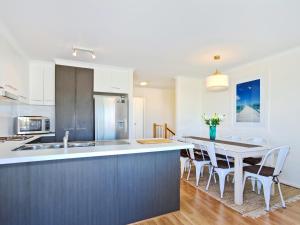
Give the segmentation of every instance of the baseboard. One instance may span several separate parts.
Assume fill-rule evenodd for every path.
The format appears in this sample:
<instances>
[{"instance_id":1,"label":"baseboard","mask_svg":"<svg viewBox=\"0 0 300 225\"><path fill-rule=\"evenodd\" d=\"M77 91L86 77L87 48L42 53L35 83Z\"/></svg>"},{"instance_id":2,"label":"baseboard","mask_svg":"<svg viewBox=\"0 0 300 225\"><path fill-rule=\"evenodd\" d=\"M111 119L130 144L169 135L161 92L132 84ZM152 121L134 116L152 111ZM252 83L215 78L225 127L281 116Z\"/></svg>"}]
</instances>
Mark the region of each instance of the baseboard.
<instances>
[{"instance_id":1,"label":"baseboard","mask_svg":"<svg viewBox=\"0 0 300 225\"><path fill-rule=\"evenodd\" d=\"M280 182L283 184L297 188L299 188L300 190L300 185L298 184L293 183L283 180L285 179L280 179Z\"/></svg>"}]
</instances>

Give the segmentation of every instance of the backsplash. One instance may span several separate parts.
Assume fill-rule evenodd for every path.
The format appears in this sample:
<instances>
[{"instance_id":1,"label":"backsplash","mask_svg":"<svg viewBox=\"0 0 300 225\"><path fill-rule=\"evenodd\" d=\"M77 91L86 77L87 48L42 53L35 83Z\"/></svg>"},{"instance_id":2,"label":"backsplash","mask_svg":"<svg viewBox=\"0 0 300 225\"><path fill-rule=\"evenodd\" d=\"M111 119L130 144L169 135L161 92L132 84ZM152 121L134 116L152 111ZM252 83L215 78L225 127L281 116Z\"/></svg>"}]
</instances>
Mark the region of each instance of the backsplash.
<instances>
[{"instance_id":1,"label":"backsplash","mask_svg":"<svg viewBox=\"0 0 300 225\"><path fill-rule=\"evenodd\" d=\"M13 108L14 106L10 104L3 103L1 104L0 105L0 136L12 135L13 133L13 119L15 116L16 115Z\"/></svg>"},{"instance_id":2,"label":"backsplash","mask_svg":"<svg viewBox=\"0 0 300 225\"><path fill-rule=\"evenodd\" d=\"M6 104L0 103L0 136L14 135L13 123L14 125L14 118L18 116L43 116L48 117L50 118L51 128L50 128L53 133L55 130L55 106L46 106L28 105Z\"/></svg>"}]
</instances>

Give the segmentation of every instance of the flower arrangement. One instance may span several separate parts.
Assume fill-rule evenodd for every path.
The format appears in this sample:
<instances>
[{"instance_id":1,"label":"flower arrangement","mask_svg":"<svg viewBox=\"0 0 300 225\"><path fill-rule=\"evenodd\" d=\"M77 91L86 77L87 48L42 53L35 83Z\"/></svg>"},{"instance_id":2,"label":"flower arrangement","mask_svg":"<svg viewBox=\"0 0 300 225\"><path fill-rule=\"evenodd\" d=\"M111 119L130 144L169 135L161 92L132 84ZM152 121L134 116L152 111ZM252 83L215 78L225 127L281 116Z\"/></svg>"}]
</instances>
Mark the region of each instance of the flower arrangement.
<instances>
[{"instance_id":1,"label":"flower arrangement","mask_svg":"<svg viewBox=\"0 0 300 225\"><path fill-rule=\"evenodd\" d=\"M211 126L215 126L220 125L220 121L221 123L224 119L225 115L223 114L224 115L219 115L215 113L213 116L209 117L204 114L203 117L204 120L206 125Z\"/></svg>"},{"instance_id":2,"label":"flower arrangement","mask_svg":"<svg viewBox=\"0 0 300 225\"><path fill-rule=\"evenodd\" d=\"M204 114L203 117L202 115L204 121L206 125L208 125L210 129L210 134L209 132L210 138L211 140L215 140L216 138L216 126L221 124L219 123L222 122L225 116L223 113L223 115L219 115L215 113L213 116L209 117Z\"/></svg>"}]
</instances>

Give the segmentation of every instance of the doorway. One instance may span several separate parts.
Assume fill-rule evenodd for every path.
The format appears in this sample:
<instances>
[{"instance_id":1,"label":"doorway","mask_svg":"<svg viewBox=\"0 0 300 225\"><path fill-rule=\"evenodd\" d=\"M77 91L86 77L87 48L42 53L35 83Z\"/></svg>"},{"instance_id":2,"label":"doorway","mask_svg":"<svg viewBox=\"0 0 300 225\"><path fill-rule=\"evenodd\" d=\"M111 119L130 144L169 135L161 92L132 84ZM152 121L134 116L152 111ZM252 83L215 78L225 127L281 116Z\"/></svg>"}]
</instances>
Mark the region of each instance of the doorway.
<instances>
[{"instance_id":1,"label":"doorway","mask_svg":"<svg viewBox=\"0 0 300 225\"><path fill-rule=\"evenodd\" d=\"M145 99L142 97L134 97L133 106L134 125L134 135L135 139L140 139L144 138L144 109Z\"/></svg>"}]
</instances>

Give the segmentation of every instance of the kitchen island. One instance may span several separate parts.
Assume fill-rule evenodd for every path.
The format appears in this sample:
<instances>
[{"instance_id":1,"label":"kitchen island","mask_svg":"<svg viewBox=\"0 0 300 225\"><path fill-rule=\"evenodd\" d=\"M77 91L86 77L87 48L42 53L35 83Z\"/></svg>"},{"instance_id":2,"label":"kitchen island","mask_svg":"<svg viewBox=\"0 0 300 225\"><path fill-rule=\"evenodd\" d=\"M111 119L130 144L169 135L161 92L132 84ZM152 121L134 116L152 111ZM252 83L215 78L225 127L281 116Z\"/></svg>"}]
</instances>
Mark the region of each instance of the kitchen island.
<instances>
[{"instance_id":1,"label":"kitchen island","mask_svg":"<svg viewBox=\"0 0 300 225\"><path fill-rule=\"evenodd\" d=\"M152 144L142 145L133 141L129 144L121 145L104 145L84 147L78 147L67 149L49 149L26 151L11 151L17 144L4 143L0 145L0 225L99 225L103 224L116 225L127 224L178 210L180 206L179 200L180 194L179 149L192 148L193 145L175 142L164 144Z\"/></svg>"}]
</instances>

